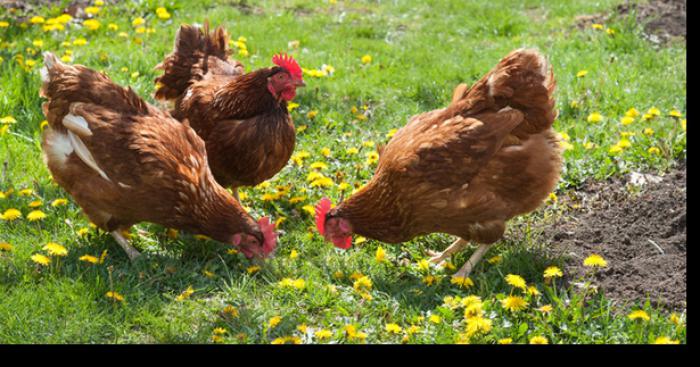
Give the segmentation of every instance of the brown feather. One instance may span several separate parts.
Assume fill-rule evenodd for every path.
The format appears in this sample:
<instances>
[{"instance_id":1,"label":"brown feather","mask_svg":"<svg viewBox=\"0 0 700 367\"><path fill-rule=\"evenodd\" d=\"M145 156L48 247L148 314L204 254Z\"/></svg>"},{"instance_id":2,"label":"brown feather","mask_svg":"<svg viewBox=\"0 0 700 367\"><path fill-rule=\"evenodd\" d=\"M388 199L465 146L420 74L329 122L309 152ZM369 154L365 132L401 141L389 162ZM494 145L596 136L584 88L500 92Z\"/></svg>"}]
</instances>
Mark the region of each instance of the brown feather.
<instances>
[{"instance_id":1,"label":"brown feather","mask_svg":"<svg viewBox=\"0 0 700 367\"><path fill-rule=\"evenodd\" d=\"M83 66L55 63L48 71L48 79L43 88L48 103L46 109L49 126L44 133L42 144L48 166L56 182L71 194L87 215L98 227L109 231L125 228L142 221L204 234L223 242L229 242L236 233L244 232L263 238L255 222L225 189L216 183L208 166L204 143L190 127L188 123L180 123L169 115L140 99L131 89L118 86L105 76ZM55 152L65 140L66 130L61 121L69 113L83 117L91 133L80 137L97 164L109 178L109 182L87 165L73 152L64 158Z\"/></svg>"},{"instance_id":2,"label":"brown feather","mask_svg":"<svg viewBox=\"0 0 700 367\"><path fill-rule=\"evenodd\" d=\"M463 84L456 88L449 107L413 116L405 127L399 130L383 149L375 175L365 187L330 211L329 217L347 218L356 234L391 243L403 242L428 233L441 232L482 243L491 243L500 239L505 229L505 222L514 216L532 211L539 206L558 181L561 168L561 148L551 126L556 115L553 98L554 78L544 58L533 50L518 50L509 54L492 70L470 88Z\"/></svg>"}]
</instances>

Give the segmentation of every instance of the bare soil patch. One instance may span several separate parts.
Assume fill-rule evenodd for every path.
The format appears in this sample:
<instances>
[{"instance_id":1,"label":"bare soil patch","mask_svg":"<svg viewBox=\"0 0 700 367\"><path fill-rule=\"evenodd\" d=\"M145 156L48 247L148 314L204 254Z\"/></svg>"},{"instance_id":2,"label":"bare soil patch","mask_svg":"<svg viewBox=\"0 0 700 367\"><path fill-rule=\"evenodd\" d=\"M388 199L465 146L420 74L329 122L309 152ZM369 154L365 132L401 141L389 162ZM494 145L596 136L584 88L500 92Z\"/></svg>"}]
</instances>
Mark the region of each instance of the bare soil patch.
<instances>
[{"instance_id":1,"label":"bare soil patch","mask_svg":"<svg viewBox=\"0 0 700 367\"><path fill-rule=\"evenodd\" d=\"M650 42L658 44L663 44L674 38L686 38L686 31L687 27L686 18L686 4L685 0L653 0L639 4L628 1L615 7L611 12L604 14L584 15L577 17L576 25L582 28L589 27L594 23L599 23L604 24L615 18L621 17L634 16L637 22L644 26L644 35Z\"/></svg>"},{"instance_id":2,"label":"bare soil patch","mask_svg":"<svg viewBox=\"0 0 700 367\"><path fill-rule=\"evenodd\" d=\"M590 182L572 195L581 207L568 212L559 220L544 229L544 235L551 244L550 248L556 253L567 257L567 271L569 281L574 281L591 269L582 266L583 259L593 253L601 254L608 262L607 268L597 271L595 276L598 289L617 302L643 302L648 298L653 305L676 310L685 309L687 296L686 259L687 238L686 233L686 174L685 164L663 176L658 183L648 183L641 187L641 192L630 193L630 176L605 182Z\"/></svg>"}]
</instances>

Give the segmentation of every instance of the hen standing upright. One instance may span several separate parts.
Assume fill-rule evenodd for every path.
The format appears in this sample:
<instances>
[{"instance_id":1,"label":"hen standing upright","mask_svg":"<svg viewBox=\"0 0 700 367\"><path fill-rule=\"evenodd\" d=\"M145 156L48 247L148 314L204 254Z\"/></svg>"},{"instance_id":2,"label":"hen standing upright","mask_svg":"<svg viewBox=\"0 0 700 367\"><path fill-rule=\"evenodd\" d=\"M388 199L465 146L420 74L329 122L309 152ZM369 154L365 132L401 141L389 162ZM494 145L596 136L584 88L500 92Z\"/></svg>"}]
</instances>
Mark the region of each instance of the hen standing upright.
<instances>
[{"instance_id":1,"label":"hen standing upright","mask_svg":"<svg viewBox=\"0 0 700 367\"><path fill-rule=\"evenodd\" d=\"M296 61L288 55L276 55L272 60L277 66L261 69L245 74L240 62L231 63L228 58L228 36L220 26L211 34L206 23L204 30L184 24L177 33L174 50L157 68L164 70L164 74L156 79L158 86L155 96L159 99L174 101L173 116L179 120L188 119L193 128L205 141L211 169L217 181L224 186L231 186L237 196L236 187L256 185L272 177L286 165L293 151L295 143L295 129L287 109L287 102L295 97L297 87L304 86L301 69Z\"/></svg>"},{"instance_id":2,"label":"hen standing upright","mask_svg":"<svg viewBox=\"0 0 700 367\"><path fill-rule=\"evenodd\" d=\"M333 209L329 200L325 198L317 207L317 224L319 232L341 249L350 247L352 233L391 243L405 242L417 236L437 232L448 233L460 238L443 252L430 260L439 263L466 246L468 240L482 244L455 276L467 276L492 243L503 237L506 221L513 217L536 209L556 185L561 171L561 151L556 134L551 127L556 115L552 96L555 86L553 75L544 57L534 50L515 50L500 61L498 65L469 89L463 83L455 89L452 102L448 107L415 116L395 134L386 147L380 150L378 166L372 179L365 187Z\"/></svg>"},{"instance_id":3,"label":"hen standing upright","mask_svg":"<svg viewBox=\"0 0 700 367\"><path fill-rule=\"evenodd\" d=\"M91 221L100 228L111 233L132 260L140 254L120 233L140 221L147 221L174 228L205 234L218 241L238 246L248 257L266 255L274 249L276 241L273 225L264 217L257 223L224 188L217 184L208 167L204 144L187 123L181 123L141 99L129 88L123 88L115 84L105 75L80 65L65 65L52 54L46 52L41 95L49 100L41 105L49 124L43 134L42 146L45 161L56 182L74 197Z\"/></svg>"}]
</instances>

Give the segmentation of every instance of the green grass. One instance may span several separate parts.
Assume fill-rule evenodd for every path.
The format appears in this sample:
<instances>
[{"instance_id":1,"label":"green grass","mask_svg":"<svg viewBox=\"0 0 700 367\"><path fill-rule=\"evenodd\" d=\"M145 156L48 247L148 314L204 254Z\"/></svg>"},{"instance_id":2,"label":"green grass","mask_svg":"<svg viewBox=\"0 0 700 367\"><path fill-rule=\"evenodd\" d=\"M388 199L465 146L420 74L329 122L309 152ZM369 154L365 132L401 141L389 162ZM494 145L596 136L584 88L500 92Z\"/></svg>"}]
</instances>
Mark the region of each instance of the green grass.
<instances>
[{"instance_id":1,"label":"green grass","mask_svg":"<svg viewBox=\"0 0 700 367\"><path fill-rule=\"evenodd\" d=\"M453 343L466 330L463 310L443 298L481 295L485 317L492 321L492 331L473 336L470 341L492 343L508 337L525 344L534 336L544 336L552 343L648 343L663 335L685 343L684 315L678 325L669 319L669 312L643 304L619 304L577 287L546 284L541 273L549 265L565 266L562 258L552 257L531 228L556 214L552 206L512 221L517 230L488 252L487 259L500 254L501 263L483 262L472 275L474 286L466 290L450 283L449 271L417 268L426 248L441 249L449 243L448 235L430 235L399 246L385 245L388 262L375 261L376 241L368 241L348 251L338 251L314 233L311 216L303 208L325 195L338 199L341 181L357 188L371 177L373 166L365 158L391 129L401 127L411 115L445 105L458 82L473 83L513 48L536 47L550 58L558 83L556 129L570 137L560 191L575 187L587 178L600 179L634 170L663 171L685 156L686 138L680 120L667 115L673 108L686 115L686 48L680 41L656 49L640 37L641 29L632 19L619 17L604 26L615 30L613 37L602 30L576 28L574 16L608 11L621 1L525 1L515 5L507 1L380 2L376 1L221 1L191 2L182 0L128 2L104 5L97 17L102 27L91 32L74 21L63 31L42 32L41 25L21 26L17 19L39 15L49 18L60 15L58 8L38 8L30 14L2 10L0 20L10 24L0 30L0 117L12 116L15 120L0 137L0 160L8 163L6 172L0 168L0 212L17 207L24 217L14 221L0 220L0 243L12 244L12 251L0 251L0 343L212 342L213 329L224 328L223 343L269 343L277 337L296 335L306 342L355 342L344 337L344 325L353 323L369 343L401 342L411 324L421 328L407 340L412 343ZM265 214L285 219L277 256L250 275L247 270L252 265L239 254L228 254L221 245L182 234L176 239L167 238L165 228L144 224L132 231L134 244L147 255L132 265L111 237L91 229L82 237L76 231L89 225L74 202L54 208L49 203L67 194L51 182L40 153L40 51L32 42L42 40L41 51L50 50L61 56L71 49L73 61L105 72L118 83L130 86L152 103L154 67L171 48L178 24L205 21L225 25L234 40L244 35L250 56L240 58L248 70L269 65L272 54L288 48L288 41L299 40L299 49L288 49L307 70L331 65L336 71L328 77L306 77L308 87L299 92L292 115L299 130L296 152L309 152L301 166L292 162L266 186L246 190L244 202L256 217ZM504 281L505 274L520 274L542 294L526 297L530 305L521 312L504 311L499 300L511 293L520 294ZM29 258L50 241L67 246L67 257L53 257L50 266L37 265ZM307 179L312 161L329 165L320 172L335 180L332 188L311 187ZM658 117L624 126L618 121L631 106L644 113L653 106L662 112ZM363 299L348 277L356 271L372 279L371 300ZM29 202L41 200L46 219L28 222ZM608 150L621 139L621 132L633 132L630 146L615 154ZM131 20L141 15L155 32L137 34ZM283 288L277 284L284 278L305 279L305 289ZM97 256L108 250L104 263L92 265L78 259L85 254ZM647 311L650 321L631 321L626 315L637 308ZM263 201L261 196L277 192L277 186L290 186L288 192L275 200ZM155 8L165 5L173 16L168 22L156 19ZM321 327L332 331L330 339L320 340L312 334ZM586 117L595 111L605 116L600 123L588 123ZM386 323L396 323L404 329L397 335L385 330ZM111 289L126 297L122 303L104 296ZM227 304L237 307L238 317L221 314ZM87 46L61 45L81 37L88 41ZM176 299L190 285L195 291L188 299ZM535 310L546 303L554 307L549 315ZM438 277L437 284L428 285L423 281L428 274ZM279 326L267 326L272 316L282 316ZM30 196L18 195L26 187L34 190ZM364 54L372 55L372 63L362 64ZM452 259L459 266L469 253ZM307 335L296 329L299 324L307 324ZM642 133L645 127L655 130L651 137ZM430 322L430 315L440 315L439 323ZM108 30L108 23L118 24L118 31ZM331 151L329 158L320 153L325 146ZM581 70L589 71L583 78L575 75ZM659 155L647 152L657 146ZM345 151L355 146L357 155ZM292 197L304 198L291 205Z\"/></svg>"}]
</instances>

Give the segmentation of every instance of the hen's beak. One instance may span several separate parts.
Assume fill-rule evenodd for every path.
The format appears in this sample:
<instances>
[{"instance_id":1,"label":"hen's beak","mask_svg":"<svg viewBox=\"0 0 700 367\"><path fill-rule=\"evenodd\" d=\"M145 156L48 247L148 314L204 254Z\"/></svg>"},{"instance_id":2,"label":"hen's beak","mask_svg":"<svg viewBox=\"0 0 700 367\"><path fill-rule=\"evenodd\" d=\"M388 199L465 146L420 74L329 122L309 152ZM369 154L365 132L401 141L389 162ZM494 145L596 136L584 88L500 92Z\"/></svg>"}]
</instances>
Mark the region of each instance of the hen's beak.
<instances>
[{"instance_id":1,"label":"hen's beak","mask_svg":"<svg viewBox=\"0 0 700 367\"><path fill-rule=\"evenodd\" d=\"M294 81L294 85L297 87L304 87L306 86L305 82L301 79Z\"/></svg>"}]
</instances>

